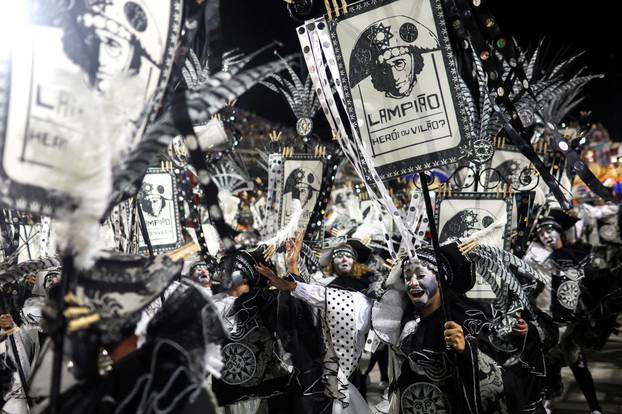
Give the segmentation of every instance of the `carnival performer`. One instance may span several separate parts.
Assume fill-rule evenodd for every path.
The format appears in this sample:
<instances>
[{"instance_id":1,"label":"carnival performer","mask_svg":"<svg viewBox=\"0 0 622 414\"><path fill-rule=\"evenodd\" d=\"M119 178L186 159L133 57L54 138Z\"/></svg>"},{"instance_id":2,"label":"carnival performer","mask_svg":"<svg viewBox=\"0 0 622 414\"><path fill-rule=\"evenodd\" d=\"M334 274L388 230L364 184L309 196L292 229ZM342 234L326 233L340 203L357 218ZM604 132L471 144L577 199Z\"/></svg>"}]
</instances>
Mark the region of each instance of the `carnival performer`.
<instances>
[{"instance_id":1,"label":"carnival performer","mask_svg":"<svg viewBox=\"0 0 622 414\"><path fill-rule=\"evenodd\" d=\"M34 366L40 354L41 347L47 337L47 332L41 322L43 308L45 304L45 295L60 282L60 268L52 267L27 276L18 283L12 283L3 287L2 296L2 305L5 313L0 315L0 326L2 333L0 340L0 357L3 361L3 374L10 377L8 388L3 394L5 404L2 408L4 412L15 414L27 413L33 401L28 394L28 388L24 388L22 381L29 381L32 375ZM17 302L6 299L15 295L19 291L22 297Z\"/></svg>"},{"instance_id":2,"label":"carnival performer","mask_svg":"<svg viewBox=\"0 0 622 414\"><path fill-rule=\"evenodd\" d=\"M278 278L267 266L258 265L257 270L277 289L290 292L294 296L322 310L324 335L327 350L325 375L326 391L333 400L332 413L368 413L368 407L347 379L356 366L369 330L374 329L381 339L390 345L394 363L392 375L390 413L413 413L422 410L445 410L455 412L502 412L519 408L506 403L516 390L504 389L504 374L498 364L483 351L486 347L464 328L471 325L469 311L479 307L461 294L474 283L474 276L464 271L464 277L449 279L462 282L456 283L457 293L448 288L445 294L445 309L450 319L445 318L437 277L438 268L433 249L422 248L417 251L417 260L404 259L395 267L386 283L390 287L380 301L375 301L358 292L352 292ZM460 261L464 269L455 261L459 254L444 262L445 267L461 271L472 267L464 257ZM453 349L448 354L446 347Z\"/></svg>"},{"instance_id":3,"label":"carnival performer","mask_svg":"<svg viewBox=\"0 0 622 414\"><path fill-rule=\"evenodd\" d=\"M545 270L551 279L551 288L550 292L545 289L539 298L538 306L550 314L559 328L559 343L548 355L549 363L548 390L549 398L561 394L561 378L559 372L563 364L568 364L593 414L600 414L602 410L598 402L593 379L589 369L585 351L576 341L577 332L576 327L581 314L585 313L588 309L582 298L582 293L585 289L586 270L589 266L591 246L583 242L568 243L564 233L574 227L578 220L559 209L551 209L548 213L540 218L535 229L538 239L530 248L524 259Z\"/></svg>"},{"instance_id":4,"label":"carnival performer","mask_svg":"<svg viewBox=\"0 0 622 414\"><path fill-rule=\"evenodd\" d=\"M261 248L253 251L237 251L226 255L221 259L218 279L224 292L214 295L214 301L220 312L229 336L222 350L224 365L220 379L213 379L213 392L226 413L257 412L265 408L271 413L299 412L308 414L321 412L329 403L318 390L321 373L321 346L315 339L320 335L315 325L313 312L308 305L297 299L267 288L266 283L255 269L258 262L267 268L267 263L263 261ZM300 235L296 243L303 242ZM288 260L291 267L296 265Z\"/></svg>"},{"instance_id":5,"label":"carnival performer","mask_svg":"<svg viewBox=\"0 0 622 414\"><path fill-rule=\"evenodd\" d=\"M134 331L145 306L160 296L175 278L179 277L183 265L164 255L148 258L117 253L105 253L90 270L80 272L75 296L67 297L68 333L67 337L69 356L73 364L73 373L80 382L60 394L58 412L67 413L188 413L193 412L214 413L213 405L204 386L208 371L208 361L215 362L213 368L217 373L220 354L217 345L225 338L216 310L201 288L191 282L183 282L170 294L149 322L141 342ZM110 369L100 372L99 363L102 347L112 361ZM50 326L56 326L54 313L44 315ZM134 289L128 291L127 284L131 279ZM50 412L51 407L43 405L43 412Z\"/></svg>"}]
</instances>

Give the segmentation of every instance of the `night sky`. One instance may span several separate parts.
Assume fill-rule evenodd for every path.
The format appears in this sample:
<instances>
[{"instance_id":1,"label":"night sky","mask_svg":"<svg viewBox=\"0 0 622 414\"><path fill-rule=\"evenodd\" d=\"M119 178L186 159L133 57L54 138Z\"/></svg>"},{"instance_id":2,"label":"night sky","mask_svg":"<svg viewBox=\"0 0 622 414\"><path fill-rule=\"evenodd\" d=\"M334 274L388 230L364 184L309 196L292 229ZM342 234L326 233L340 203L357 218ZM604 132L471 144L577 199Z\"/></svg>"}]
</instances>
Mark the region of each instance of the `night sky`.
<instances>
[{"instance_id":1,"label":"night sky","mask_svg":"<svg viewBox=\"0 0 622 414\"><path fill-rule=\"evenodd\" d=\"M522 47L536 44L543 38L552 51L567 50L568 56L583 51L587 52L580 62L588 68L586 73L604 73L606 78L592 81L586 88L587 98L579 109L592 111L592 122L601 122L608 128L613 139L622 140L622 41L620 14L616 11L618 1L584 1L580 2L549 0L489 0L489 5L505 36L514 36ZM250 52L274 39L284 44L280 51L283 55L299 51L295 29L298 24L289 17L283 0L223 0L221 5L223 29L226 48L237 47L246 52ZM240 105L270 119L284 123L291 123L295 121L284 101L260 85L240 100ZM316 0L318 15L324 2Z\"/></svg>"}]
</instances>

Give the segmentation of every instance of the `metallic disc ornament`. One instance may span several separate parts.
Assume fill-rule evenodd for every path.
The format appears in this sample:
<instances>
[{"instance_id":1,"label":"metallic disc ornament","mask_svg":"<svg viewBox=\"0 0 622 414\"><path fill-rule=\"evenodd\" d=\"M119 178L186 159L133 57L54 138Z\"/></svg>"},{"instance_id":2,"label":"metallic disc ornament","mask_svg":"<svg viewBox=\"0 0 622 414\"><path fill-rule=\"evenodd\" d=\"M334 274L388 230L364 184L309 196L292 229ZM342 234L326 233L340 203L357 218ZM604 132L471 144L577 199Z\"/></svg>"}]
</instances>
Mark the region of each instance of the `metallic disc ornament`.
<instances>
[{"instance_id":1,"label":"metallic disc ornament","mask_svg":"<svg viewBox=\"0 0 622 414\"><path fill-rule=\"evenodd\" d=\"M489 161L492 157L495 151L493 146L490 140L486 139L478 139L473 142L473 162L479 164L483 164Z\"/></svg>"},{"instance_id":2,"label":"metallic disc ornament","mask_svg":"<svg viewBox=\"0 0 622 414\"><path fill-rule=\"evenodd\" d=\"M171 143L167 149L167 153L169 157L174 164L179 167L184 167L188 164L189 160L189 153L182 136L177 136L173 138Z\"/></svg>"},{"instance_id":3,"label":"metallic disc ornament","mask_svg":"<svg viewBox=\"0 0 622 414\"><path fill-rule=\"evenodd\" d=\"M560 304L565 308L569 310L575 310L578 303L580 293L580 289L578 283L574 281L566 281L559 286L557 290L557 298Z\"/></svg>"},{"instance_id":4,"label":"metallic disc ornament","mask_svg":"<svg viewBox=\"0 0 622 414\"><path fill-rule=\"evenodd\" d=\"M449 414L451 411L449 403L441 390L436 386L430 383L424 382L415 382L404 390L401 397L401 412L404 414Z\"/></svg>"},{"instance_id":5,"label":"metallic disc ornament","mask_svg":"<svg viewBox=\"0 0 622 414\"><path fill-rule=\"evenodd\" d=\"M231 385L237 385L242 384L250 380L256 372L257 362L253 351L245 344L237 342L227 344L223 347L222 351L224 362L224 366L221 375L224 382Z\"/></svg>"},{"instance_id":6,"label":"metallic disc ornament","mask_svg":"<svg viewBox=\"0 0 622 414\"><path fill-rule=\"evenodd\" d=\"M307 117L303 117L303 118L298 119L296 123L296 130L298 134L302 137L306 137L310 135L313 129L313 123L312 119Z\"/></svg>"},{"instance_id":7,"label":"metallic disc ornament","mask_svg":"<svg viewBox=\"0 0 622 414\"><path fill-rule=\"evenodd\" d=\"M533 125L534 125L535 121L534 113L532 109L528 107L526 107L518 109L518 115L520 120L524 127L529 127Z\"/></svg>"},{"instance_id":8,"label":"metallic disc ornament","mask_svg":"<svg viewBox=\"0 0 622 414\"><path fill-rule=\"evenodd\" d=\"M308 18L313 10L314 2L313 0L294 0L287 3L287 8L290 15L294 20L301 22Z\"/></svg>"}]
</instances>

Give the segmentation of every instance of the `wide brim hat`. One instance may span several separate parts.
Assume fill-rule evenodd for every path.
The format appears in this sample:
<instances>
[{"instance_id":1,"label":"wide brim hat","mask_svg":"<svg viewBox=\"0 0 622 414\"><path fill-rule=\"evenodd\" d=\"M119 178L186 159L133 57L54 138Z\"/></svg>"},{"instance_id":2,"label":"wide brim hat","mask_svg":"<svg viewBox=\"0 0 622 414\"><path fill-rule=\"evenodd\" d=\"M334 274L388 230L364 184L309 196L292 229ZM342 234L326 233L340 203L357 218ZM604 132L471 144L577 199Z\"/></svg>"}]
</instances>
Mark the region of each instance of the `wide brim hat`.
<instances>
[{"instance_id":1,"label":"wide brim hat","mask_svg":"<svg viewBox=\"0 0 622 414\"><path fill-rule=\"evenodd\" d=\"M68 320L68 332L84 339L88 337L88 343L98 343L105 345L116 343L133 330L141 315L141 311L162 294L173 281L181 275L184 260L173 260L170 253L151 257L132 255L110 251L102 251L90 269L76 271L76 285L72 292L65 297L66 306L65 315ZM50 314L50 323L54 323L55 316Z\"/></svg>"},{"instance_id":2,"label":"wide brim hat","mask_svg":"<svg viewBox=\"0 0 622 414\"><path fill-rule=\"evenodd\" d=\"M545 215L539 218L538 222L536 226L536 231L548 225L552 226L560 231L565 231L569 229L575 225L580 219L572 216L571 216L560 209L552 209Z\"/></svg>"},{"instance_id":3,"label":"wide brim hat","mask_svg":"<svg viewBox=\"0 0 622 414\"><path fill-rule=\"evenodd\" d=\"M48 269L57 268L62 264L59 258L55 256L43 257L18 263L4 268L0 268L0 281L12 281L19 280L26 276Z\"/></svg>"},{"instance_id":4,"label":"wide brim hat","mask_svg":"<svg viewBox=\"0 0 622 414\"><path fill-rule=\"evenodd\" d=\"M320 255L319 262L321 266L328 266L332 261L332 254L335 249L346 245L350 247L355 255L355 261L362 263L366 263L369 259L371 255L372 251L369 247L357 239L348 239L343 242L335 245L328 248L323 249Z\"/></svg>"},{"instance_id":5,"label":"wide brim hat","mask_svg":"<svg viewBox=\"0 0 622 414\"><path fill-rule=\"evenodd\" d=\"M119 252L105 251L96 261L93 267L85 271L78 272L75 293L78 302L97 312L102 320L113 318L122 318L142 310L165 290L175 278L180 276L183 266L183 260L175 261L165 254L151 257L124 254Z\"/></svg>"},{"instance_id":6,"label":"wide brim hat","mask_svg":"<svg viewBox=\"0 0 622 414\"><path fill-rule=\"evenodd\" d=\"M383 55L391 56L398 51L415 48L423 52L438 49L439 45L437 37L429 28L409 16L398 15L384 18L369 25L360 35L352 51L349 63L350 86L354 87L361 81L369 76L378 59L382 60Z\"/></svg>"},{"instance_id":7,"label":"wide brim hat","mask_svg":"<svg viewBox=\"0 0 622 414\"><path fill-rule=\"evenodd\" d=\"M456 242L440 246L439 256L444 276L445 286L457 293L464 293L472 289L475 284L476 278L475 265L465 256L460 251ZM407 258L403 258L394 266L385 282L385 287L401 290L406 289L402 274L403 265ZM434 249L428 245L424 245L416 250L418 260L424 265L438 272L438 266Z\"/></svg>"},{"instance_id":8,"label":"wide brim hat","mask_svg":"<svg viewBox=\"0 0 622 414\"><path fill-rule=\"evenodd\" d=\"M130 42L133 36L139 41L142 53L147 59L157 65L157 59L162 55L161 46L164 42L169 21L167 21L168 13L163 13L154 4L144 0L134 0L130 2L84 2L84 10L78 10L78 16L77 21L82 27L109 32Z\"/></svg>"}]
</instances>

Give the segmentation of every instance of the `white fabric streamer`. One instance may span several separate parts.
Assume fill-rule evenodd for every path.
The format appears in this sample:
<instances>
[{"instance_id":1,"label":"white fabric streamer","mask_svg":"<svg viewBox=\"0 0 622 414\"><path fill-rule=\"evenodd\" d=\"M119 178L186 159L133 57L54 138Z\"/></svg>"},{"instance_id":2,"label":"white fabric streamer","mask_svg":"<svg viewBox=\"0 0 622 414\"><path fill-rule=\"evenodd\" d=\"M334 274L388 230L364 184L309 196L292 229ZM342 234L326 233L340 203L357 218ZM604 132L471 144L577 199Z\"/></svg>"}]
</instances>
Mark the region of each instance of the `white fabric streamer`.
<instances>
[{"instance_id":1,"label":"white fabric streamer","mask_svg":"<svg viewBox=\"0 0 622 414\"><path fill-rule=\"evenodd\" d=\"M341 102L345 105L345 95L342 88L343 80L337 71L335 56L327 29L326 19L320 18L299 27L299 38L303 51L308 50L304 55L315 89L321 91L324 96L319 99L331 127L337 126L333 131L344 153L365 185L370 198L389 214L401 236L408 254L412 259L416 259L413 242L416 236L404 225L400 214L394 204L388 191L376 171L372 160L368 153L366 144L359 138L355 125L351 128L353 141L348 138L333 97L333 92L327 77L327 68L330 73ZM397 254L391 243L387 243L387 247L392 257L396 260ZM385 240L391 240L389 233L382 222ZM308 26L315 29L307 30Z\"/></svg>"}]
</instances>

